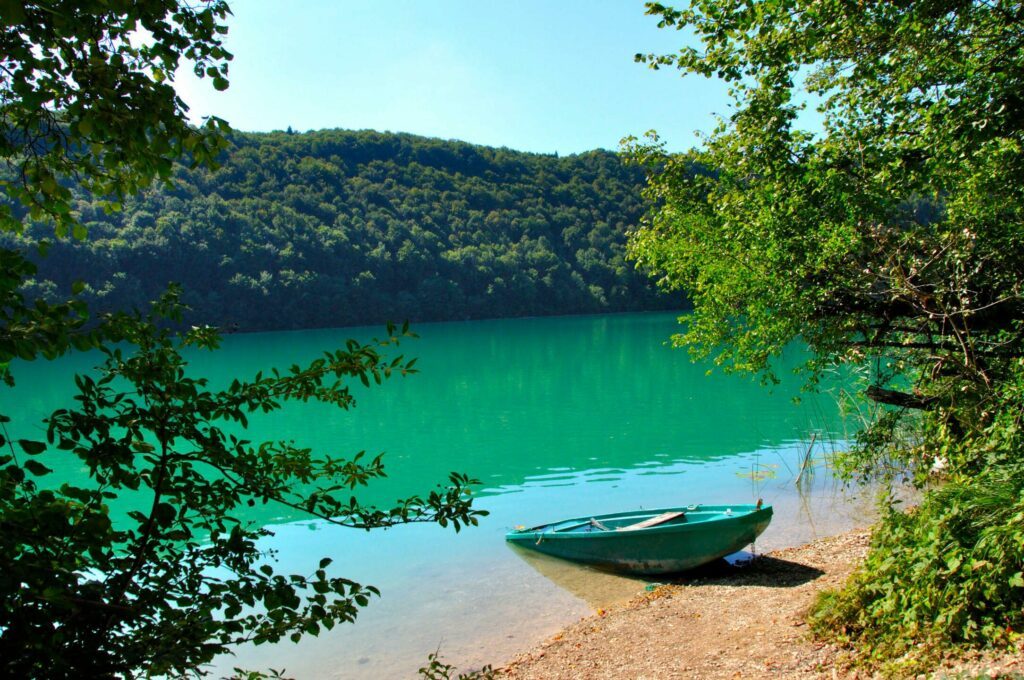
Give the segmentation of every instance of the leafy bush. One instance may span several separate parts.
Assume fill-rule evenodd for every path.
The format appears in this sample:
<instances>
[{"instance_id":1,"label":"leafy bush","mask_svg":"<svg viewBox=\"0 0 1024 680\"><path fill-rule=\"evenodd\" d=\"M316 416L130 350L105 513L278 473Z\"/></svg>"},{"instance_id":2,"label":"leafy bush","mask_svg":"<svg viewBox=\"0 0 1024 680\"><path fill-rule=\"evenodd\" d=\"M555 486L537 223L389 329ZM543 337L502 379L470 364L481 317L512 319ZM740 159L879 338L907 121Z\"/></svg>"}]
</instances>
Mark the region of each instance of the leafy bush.
<instances>
[{"instance_id":1,"label":"leafy bush","mask_svg":"<svg viewBox=\"0 0 1024 680\"><path fill-rule=\"evenodd\" d=\"M822 593L809 616L816 634L858 647L863 662L899 674L930 663L941 651L960 645L1005 647L1019 642L1024 620L1024 466L997 467L979 477L953 481L927 494L920 506L906 513L892 508L876 528L869 554L864 564L841 590Z\"/></svg>"},{"instance_id":2,"label":"leafy bush","mask_svg":"<svg viewBox=\"0 0 1024 680\"><path fill-rule=\"evenodd\" d=\"M923 416L918 441L908 444L909 455L923 464L936 459L943 460L948 478L942 486L927 491L918 507L906 512L890 505L877 526L867 560L841 590L822 594L809 616L818 635L853 646L860 661L900 675L927 664L945 650L957 647L1006 647L1020 642L1024 623L1024 441L1020 427L1024 410L1024 361L1017 359L1006 381L990 393L989 398L974 403L976 411L957 414L960 421L976 423L971 429L953 430L943 410Z\"/></svg>"}]
</instances>

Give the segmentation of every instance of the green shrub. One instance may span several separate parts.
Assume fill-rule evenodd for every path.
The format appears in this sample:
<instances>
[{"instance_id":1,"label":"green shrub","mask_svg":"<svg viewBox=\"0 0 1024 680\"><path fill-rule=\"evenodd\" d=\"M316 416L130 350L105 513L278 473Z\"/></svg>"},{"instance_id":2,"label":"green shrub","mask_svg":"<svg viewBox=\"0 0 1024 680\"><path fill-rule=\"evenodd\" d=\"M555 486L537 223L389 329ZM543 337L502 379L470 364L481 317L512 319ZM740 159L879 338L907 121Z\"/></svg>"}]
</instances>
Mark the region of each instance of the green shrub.
<instances>
[{"instance_id":1,"label":"green shrub","mask_svg":"<svg viewBox=\"0 0 1024 680\"><path fill-rule=\"evenodd\" d=\"M842 589L823 593L810 611L810 622L817 635L854 646L859 660L889 673L903 674L929 664L942 652L956 646L1007 647L1019 642L1024 619L1024 465L994 467L981 474L946 483L942 488L927 492L920 506L906 513L892 507L877 525L866 561Z\"/></svg>"}]
</instances>

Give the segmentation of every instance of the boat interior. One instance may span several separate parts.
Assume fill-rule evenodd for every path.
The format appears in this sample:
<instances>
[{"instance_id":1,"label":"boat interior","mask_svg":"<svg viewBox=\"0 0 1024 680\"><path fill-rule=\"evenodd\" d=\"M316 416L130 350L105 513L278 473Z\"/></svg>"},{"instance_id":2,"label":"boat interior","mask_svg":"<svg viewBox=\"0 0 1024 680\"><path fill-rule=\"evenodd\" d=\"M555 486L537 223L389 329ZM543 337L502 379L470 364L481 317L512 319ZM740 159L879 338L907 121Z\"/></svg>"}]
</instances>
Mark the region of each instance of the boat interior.
<instances>
[{"instance_id":1,"label":"boat interior","mask_svg":"<svg viewBox=\"0 0 1024 680\"><path fill-rule=\"evenodd\" d=\"M535 530L546 530L558 533L588 533L614 531L621 532L673 525L699 523L748 513L755 510L754 506L738 506L734 508L723 506L693 506L686 508L678 508L654 514L650 512L635 512L601 516L596 518L579 518L546 527L539 527Z\"/></svg>"}]
</instances>

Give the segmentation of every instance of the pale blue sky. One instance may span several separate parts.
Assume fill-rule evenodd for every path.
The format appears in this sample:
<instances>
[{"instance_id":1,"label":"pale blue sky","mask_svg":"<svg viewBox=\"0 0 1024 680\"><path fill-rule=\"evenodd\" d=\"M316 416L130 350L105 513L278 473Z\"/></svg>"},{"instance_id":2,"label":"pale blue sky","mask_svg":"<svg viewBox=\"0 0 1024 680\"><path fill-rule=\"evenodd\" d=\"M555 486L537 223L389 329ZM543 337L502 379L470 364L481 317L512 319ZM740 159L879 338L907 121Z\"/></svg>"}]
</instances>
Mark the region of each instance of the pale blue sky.
<instances>
[{"instance_id":1,"label":"pale blue sky","mask_svg":"<svg viewBox=\"0 0 1024 680\"><path fill-rule=\"evenodd\" d=\"M289 3L265 0L234 0L227 45L234 54L228 91L216 93L209 82L179 75L179 91L198 117L214 113L228 120L236 129L251 131L336 128L398 131L529 151L567 154L597 148L617 149L621 137L656 129L675 151L696 145L695 130L711 131L715 114L728 114L725 86L694 76L683 78L675 70L654 71L633 61L634 53L676 51L684 36L675 30L658 29L655 18L645 16L642 0L404 0L297 0Z\"/></svg>"}]
</instances>

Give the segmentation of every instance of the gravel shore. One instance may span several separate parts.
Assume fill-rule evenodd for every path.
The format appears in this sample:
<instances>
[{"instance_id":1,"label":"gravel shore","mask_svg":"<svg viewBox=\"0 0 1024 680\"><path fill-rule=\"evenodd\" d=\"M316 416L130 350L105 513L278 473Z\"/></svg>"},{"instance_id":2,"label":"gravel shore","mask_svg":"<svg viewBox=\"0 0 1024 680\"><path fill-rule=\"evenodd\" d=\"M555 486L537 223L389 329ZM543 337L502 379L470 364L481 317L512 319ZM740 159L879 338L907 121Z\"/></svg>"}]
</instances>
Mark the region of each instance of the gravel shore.
<instances>
[{"instance_id":1,"label":"gravel shore","mask_svg":"<svg viewBox=\"0 0 1024 680\"><path fill-rule=\"evenodd\" d=\"M838 587L862 560L867 550L871 532L860 529L798 547L775 551L742 568L715 565L686 580L657 587L625 603L580 620L540 646L515 658L498 671L498 676L523 680L629 679L633 680L779 678L865 678L864 671L849 670L841 661L841 651L813 639L802 617L820 590ZM978 657L935 671L933 677L1024 677L1024 660L1019 657Z\"/></svg>"}]
</instances>

